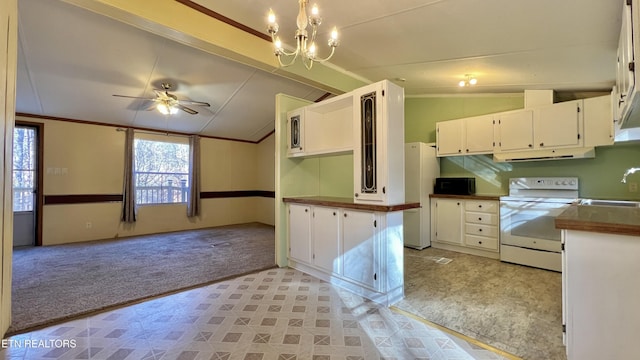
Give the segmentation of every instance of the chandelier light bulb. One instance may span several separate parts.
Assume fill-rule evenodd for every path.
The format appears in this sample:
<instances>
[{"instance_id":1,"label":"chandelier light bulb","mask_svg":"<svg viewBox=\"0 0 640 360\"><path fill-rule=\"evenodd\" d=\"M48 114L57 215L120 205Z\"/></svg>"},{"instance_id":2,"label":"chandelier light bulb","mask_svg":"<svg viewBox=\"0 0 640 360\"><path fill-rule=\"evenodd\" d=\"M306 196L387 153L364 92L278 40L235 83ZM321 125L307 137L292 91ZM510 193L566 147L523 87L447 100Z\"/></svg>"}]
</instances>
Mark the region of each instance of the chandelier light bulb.
<instances>
[{"instance_id":1,"label":"chandelier light bulb","mask_svg":"<svg viewBox=\"0 0 640 360\"><path fill-rule=\"evenodd\" d=\"M312 6L312 8L311 12L312 16L317 17L319 14L319 10L316 3Z\"/></svg>"},{"instance_id":2,"label":"chandelier light bulb","mask_svg":"<svg viewBox=\"0 0 640 360\"><path fill-rule=\"evenodd\" d=\"M314 59L316 54L316 47L315 43L311 43L308 50L308 56L310 59Z\"/></svg>"},{"instance_id":3,"label":"chandelier light bulb","mask_svg":"<svg viewBox=\"0 0 640 360\"><path fill-rule=\"evenodd\" d=\"M466 82L463 80L462 80L457 84L461 87L465 87L466 86Z\"/></svg>"},{"instance_id":4,"label":"chandelier light bulb","mask_svg":"<svg viewBox=\"0 0 640 360\"><path fill-rule=\"evenodd\" d=\"M477 83L477 79L475 78L470 78L469 83L471 85L476 85Z\"/></svg>"},{"instance_id":5,"label":"chandelier light bulb","mask_svg":"<svg viewBox=\"0 0 640 360\"><path fill-rule=\"evenodd\" d=\"M268 15L268 23L271 25L276 23L276 19L275 14L272 9L270 9Z\"/></svg>"}]
</instances>

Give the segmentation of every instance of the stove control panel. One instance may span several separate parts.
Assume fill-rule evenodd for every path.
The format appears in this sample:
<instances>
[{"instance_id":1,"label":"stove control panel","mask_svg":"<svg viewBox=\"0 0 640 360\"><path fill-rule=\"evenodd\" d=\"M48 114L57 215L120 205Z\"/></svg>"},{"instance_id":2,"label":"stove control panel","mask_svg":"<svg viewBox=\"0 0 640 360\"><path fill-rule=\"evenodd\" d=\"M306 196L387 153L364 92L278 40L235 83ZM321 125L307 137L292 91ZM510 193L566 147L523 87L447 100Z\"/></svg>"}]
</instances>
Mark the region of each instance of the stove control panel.
<instances>
[{"instance_id":1,"label":"stove control panel","mask_svg":"<svg viewBox=\"0 0 640 360\"><path fill-rule=\"evenodd\" d=\"M509 184L509 189L514 190L578 190L578 177L530 177L528 178L511 178Z\"/></svg>"}]
</instances>

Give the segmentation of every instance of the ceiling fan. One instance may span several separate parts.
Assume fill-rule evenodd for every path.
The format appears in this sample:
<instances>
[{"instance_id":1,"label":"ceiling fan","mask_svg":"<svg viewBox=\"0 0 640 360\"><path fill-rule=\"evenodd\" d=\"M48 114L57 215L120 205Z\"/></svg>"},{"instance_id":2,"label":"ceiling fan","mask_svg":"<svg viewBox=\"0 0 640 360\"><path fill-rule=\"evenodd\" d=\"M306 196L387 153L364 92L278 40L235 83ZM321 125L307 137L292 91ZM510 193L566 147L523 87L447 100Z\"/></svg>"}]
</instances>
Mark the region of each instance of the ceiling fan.
<instances>
[{"instance_id":1,"label":"ceiling fan","mask_svg":"<svg viewBox=\"0 0 640 360\"><path fill-rule=\"evenodd\" d=\"M171 115L176 114L180 110L192 115L198 114L198 111L197 111L184 105L188 105L205 106L209 108L210 104L206 102L193 101L189 100L180 100L173 94L169 92L172 86L170 83L161 83L162 90L154 89L156 96L155 98L147 98L113 94L113 96L118 97L138 99L146 100L153 102L145 110L151 110L156 109L161 113L165 115Z\"/></svg>"}]
</instances>

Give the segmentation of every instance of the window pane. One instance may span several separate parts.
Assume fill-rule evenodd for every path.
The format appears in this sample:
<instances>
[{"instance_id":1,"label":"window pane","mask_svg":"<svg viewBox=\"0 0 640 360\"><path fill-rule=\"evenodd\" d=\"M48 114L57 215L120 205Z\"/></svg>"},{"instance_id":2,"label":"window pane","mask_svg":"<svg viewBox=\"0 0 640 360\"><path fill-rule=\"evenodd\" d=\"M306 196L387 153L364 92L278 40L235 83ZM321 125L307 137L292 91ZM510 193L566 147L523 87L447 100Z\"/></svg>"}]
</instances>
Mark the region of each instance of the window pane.
<instances>
[{"instance_id":1,"label":"window pane","mask_svg":"<svg viewBox=\"0 0 640 360\"><path fill-rule=\"evenodd\" d=\"M136 190L136 204L140 205L145 204L179 203L185 203L188 197L189 145L169 142L135 139L134 144L135 160L134 179Z\"/></svg>"},{"instance_id":2,"label":"window pane","mask_svg":"<svg viewBox=\"0 0 640 360\"><path fill-rule=\"evenodd\" d=\"M33 211L35 178L35 165L36 161L35 152L35 128L16 127L14 130L13 153L13 211Z\"/></svg>"}]
</instances>

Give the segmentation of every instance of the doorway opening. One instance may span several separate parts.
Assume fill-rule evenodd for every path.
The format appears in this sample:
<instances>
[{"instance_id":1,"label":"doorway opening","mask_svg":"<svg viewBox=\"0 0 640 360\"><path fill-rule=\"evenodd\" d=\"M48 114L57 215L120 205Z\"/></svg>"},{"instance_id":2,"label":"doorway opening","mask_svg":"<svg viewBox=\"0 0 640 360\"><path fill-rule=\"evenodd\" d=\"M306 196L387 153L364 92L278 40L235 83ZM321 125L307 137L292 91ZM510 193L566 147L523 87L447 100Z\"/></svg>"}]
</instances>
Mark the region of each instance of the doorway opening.
<instances>
[{"instance_id":1,"label":"doorway opening","mask_svg":"<svg viewBox=\"0 0 640 360\"><path fill-rule=\"evenodd\" d=\"M13 213L14 217L13 228L13 247L42 246L42 211L43 201L42 192L43 176L42 172L43 156L42 148L43 124L16 121L14 132L13 149L13 172L12 176L13 192Z\"/></svg>"}]
</instances>

